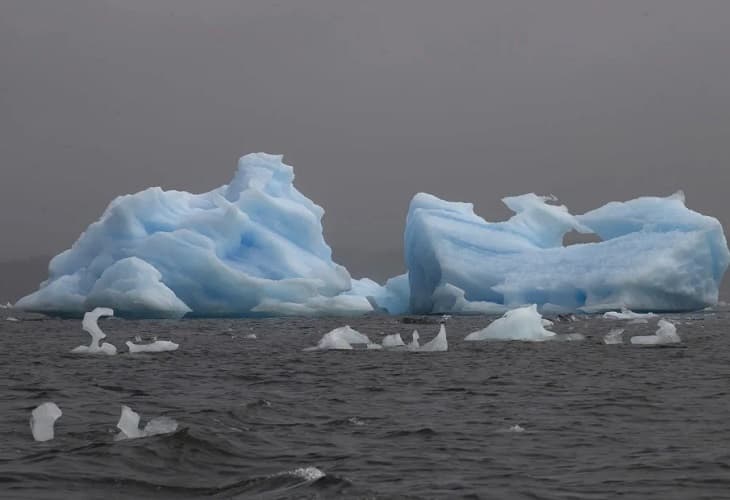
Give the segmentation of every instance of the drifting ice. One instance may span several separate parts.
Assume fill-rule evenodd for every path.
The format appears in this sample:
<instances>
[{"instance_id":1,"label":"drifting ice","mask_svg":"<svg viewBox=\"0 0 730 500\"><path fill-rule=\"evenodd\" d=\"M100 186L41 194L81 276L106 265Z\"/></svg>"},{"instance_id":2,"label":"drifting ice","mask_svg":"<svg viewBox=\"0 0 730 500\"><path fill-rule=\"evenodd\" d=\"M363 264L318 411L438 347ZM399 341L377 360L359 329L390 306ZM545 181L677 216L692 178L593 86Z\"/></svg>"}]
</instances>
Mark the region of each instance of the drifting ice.
<instances>
[{"instance_id":1,"label":"drifting ice","mask_svg":"<svg viewBox=\"0 0 730 500\"><path fill-rule=\"evenodd\" d=\"M169 341L156 341L146 344L136 344L130 341L125 342L128 348L130 353L152 353L172 351L178 350L179 344Z\"/></svg>"},{"instance_id":2,"label":"drifting ice","mask_svg":"<svg viewBox=\"0 0 730 500\"><path fill-rule=\"evenodd\" d=\"M367 345L371 344L370 339L366 336L346 325L346 326L335 329L327 333L323 336L315 347L306 348L307 351L318 350L349 350L353 349L352 344L363 344Z\"/></svg>"},{"instance_id":3,"label":"drifting ice","mask_svg":"<svg viewBox=\"0 0 730 500\"><path fill-rule=\"evenodd\" d=\"M537 305L532 305L518 308L508 311L500 318L494 321L484 329L473 332L464 339L468 341L499 340L543 341L551 339L555 337L555 333L545 329L542 322L542 318L537 309Z\"/></svg>"},{"instance_id":4,"label":"drifting ice","mask_svg":"<svg viewBox=\"0 0 730 500\"><path fill-rule=\"evenodd\" d=\"M631 338L631 343L641 345L661 345L677 343L681 342L681 339L677 333L676 328L671 322L661 319L658 323L659 328L654 335L644 336L635 336Z\"/></svg>"},{"instance_id":5,"label":"drifting ice","mask_svg":"<svg viewBox=\"0 0 730 500\"><path fill-rule=\"evenodd\" d=\"M637 310L670 311L700 309L717 303L718 286L730 260L726 239L719 221L686 208L682 192L665 198L644 197L624 202L613 202L581 215L573 215L565 208L532 193L502 199L516 215L505 221L491 223L474 214L472 204L447 201L419 192L410 203L404 234L406 273L392 278L383 286L366 278L354 281L345 268L333 262L322 232L323 210L293 187L294 171L277 156L260 153L242 157L232 182L207 193L198 194L154 188L115 199L97 222L91 224L70 249L56 256L49 265L49 275L38 291L19 300L16 307L31 311L76 315L96 306L114 307L119 315L145 317L306 315L353 315L379 310L392 314L421 313L497 314L525 304L537 304L540 311L561 314L573 311L600 312L628 307ZM563 246L563 236L571 230L598 235L602 242Z\"/></svg>"},{"instance_id":6,"label":"drifting ice","mask_svg":"<svg viewBox=\"0 0 730 500\"><path fill-rule=\"evenodd\" d=\"M622 336L624 332L624 329L620 328L610 330L603 338L604 343L608 345L621 344L624 342Z\"/></svg>"},{"instance_id":7,"label":"drifting ice","mask_svg":"<svg viewBox=\"0 0 730 500\"><path fill-rule=\"evenodd\" d=\"M603 318L607 319L624 320L638 320L652 318L656 316L654 313L636 313L624 307L620 312L615 311L611 311L604 313Z\"/></svg>"},{"instance_id":8,"label":"drifting ice","mask_svg":"<svg viewBox=\"0 0 730 500\"><path fill-rule=\"evenodd\" d=\"M106 342L100 345L99 342L107 336L98 325L98 319L101 317L114 315L114 311L109 308L97 307L93 311L85 313L82 323L82 329L89 333L92 339L90 345L86 346L82 345L75 348L71 351L72 353L93 354L101 354L114 355L118 352L115 346Z\"/></svg>"},{"instance_id":9,"label":"drifting ice","mask_svg":"<svg viewBox=\"0 0 730 500\"><path fill-rule=\"evenodd\" d=\"M143 430L139 428L140 416L129 407L125 405L122 408L120 419L117 426L121 431L116 435L115 440L132 439L151 436L159 434L164 434L176 432L178 425L175 420L168 417L160 417L150 420Z\"/></svg>"},{"instance_id":10,"label":"drifting ice","mask_svg":"<svg viewBox=\"0 0 730 500\"><path fill-rule=\"evenodd\" d=\"M389 348L400 347L405 346L405 344L401 337L399 333L391 334L383 338L382 342L383 348Z\"/></svg>"},{"instance_id":11,"label":"drifting ice","mask_svg":"<svg viewBox=\"0 0 730 500\"><path fill-rule=\"evenodd\" d=\"M441 323L439 332L436 337L427 343L422 346L418 349L421 352L444 352L448 350L448 344L446 334L445 326Z\"/></svg>"},{"instance_id":12,"label":"drifting ice","mask_svg":"<svg viewBox=\"0 0 730 500\"><path fill-rule=\"evenodd\" d=\"M30 420L30 426L34 440L42 442L54 439L54 429L55 421L62 416L62 412L58 406L52 402L46 402L35 408L32 412Z\"/></svg>"}]
</instances>

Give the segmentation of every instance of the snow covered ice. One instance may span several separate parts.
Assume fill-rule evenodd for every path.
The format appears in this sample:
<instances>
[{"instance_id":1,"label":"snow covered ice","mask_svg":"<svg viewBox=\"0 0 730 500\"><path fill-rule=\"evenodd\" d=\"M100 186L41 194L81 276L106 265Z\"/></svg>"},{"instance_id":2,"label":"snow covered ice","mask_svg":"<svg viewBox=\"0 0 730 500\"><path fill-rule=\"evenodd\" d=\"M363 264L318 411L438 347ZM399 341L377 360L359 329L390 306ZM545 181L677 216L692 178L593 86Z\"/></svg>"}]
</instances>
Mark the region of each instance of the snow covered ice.
<instances>
[{"instance_id":1,"label":"snow covered ice","mask_svg":"<svg viewBox=\"0 0 730 500\"><path fill-rule=\"evenodd\" d=\"M530 194L504 198L502 202L516 214L507 221L490 223L475 214L472 204L445 201L425 193L416 194L410 205L405 232L405 255L410 294L409 302L411 313L486 312L535 303L541 310L599 312L627 307L635 310L672 311L700 309L717 303L719 284L730 258L724 233L718 220L687 209L681 192L668 197L644 197L624 202L613 202L581 215L572 215L565 207L549 203L553 199ZM563 236L570 231L598 235L600 242L563 246Z\"/></svg>"},{"instance_id":2,"label":"snow covered ice","mask_svg":"<svg viewBox=\"0 0 730 500\"><path fill-rule=\"evenodd\" d=\"M485 328L471 333L464 339L468 341L501 340L542 341L551 339L555 337L555 333L548 330L543 326L542 318L540 314L537 310L537 305L532 305L513 309L507 312L500 318L494 321Z\"/></svg>"},{"instance_id":3,"label":"snow covered ice","mask_svg":"<svg viewBox=\"0 0 730 500\"><path fill-rule=\"evenodd\" d=\"M680 343L681 339L677 333L675 325L668 321L661 318L658 323L658 329L654 335L644 336L635 336L631 338L631 343L641 345L662 345Z\"/></svg>"},{"instance_id":4,"label":"snow covered ice","mask_svg":"<svg viewBox=\"0 0 730 500\"><path fill-rule=\"evenodd\" d=\"M350 315L370 312L373 308L365 296L350 293L353 283L347 270L332 261L331 252L322 235L323 209L301 194L293 185L293 168L282 162L281 156L258 153L241 157L235 176L229 184L202 194L153 188L114 199L97 222L91 224L70 249L53 258L49 266L49 275L38 291L19 300L16 307L31 311L77 315L96 306L113 307L119 316L175 318L185 315L217 317L224 316L305 315L329 314Z\"/></svg>"},{"instance_id":5,"label":"snow covered ice","mask_svg":"<svg viewBox=\"0 0 730 500\"><path fill-rule=\"evenodd\" d=\"M98 319L102 317L114 315L114 311L109 308L97 307L92 311L85 314L82 321L82 327L91 337L91 343L87 346L83 345L75 348L71 351L72 353L91 354L99 354L114 355L118 352L115 346L105 342L100 345L101 340L107 337L98 325Z\"/></svg>"},{"instance_id":6,"label":"snow covered ice","mask_svg":"<svg viewBox=\"0 0 730 500\"><path fill-rule=\"evenodd\" d=\"M159 434L164 434L176 432L178 425L175 420L168 417L158 417L151 420L147 423L144 429L139 429L140 416L129 407L125 405L122 407L120 419L117 426L121 431L116 435L115 440L132 439L151 436Z\"/></svg>"},{"instance_id":7,"label":"snow covered ice","mask_svg":"<svg viewBox=\"0 0 730 500\"><path fill-rule=\"evenodd\" d=\"M58 406L52 402L47 402L40 405L33 410L31 414L30 423L31 430L34 440L41 442L54 439L54 429L55 421L62 416L62 412Z\"/></svg>"}]
</instances>

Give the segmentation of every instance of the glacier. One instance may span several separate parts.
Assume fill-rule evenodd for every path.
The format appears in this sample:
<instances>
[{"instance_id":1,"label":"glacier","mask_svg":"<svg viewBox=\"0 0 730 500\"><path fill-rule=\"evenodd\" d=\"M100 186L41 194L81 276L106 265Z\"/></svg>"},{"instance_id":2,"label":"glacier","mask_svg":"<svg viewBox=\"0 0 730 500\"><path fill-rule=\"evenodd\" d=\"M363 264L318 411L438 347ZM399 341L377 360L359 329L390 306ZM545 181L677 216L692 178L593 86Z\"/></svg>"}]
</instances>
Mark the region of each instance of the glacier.
<instances>
[{"instance_id":1,"label":"glacier","mask_svg":"<svg viewBox=\"0 0 730 500\"><path fill-rule=\"evenodd\" d=\"M730 260L726 239L719 220L687 209L682 191L667 197L643 197L624 202L612 202L581 215L572 215L565 206L554 204L555 198L529 194L504 198L503 203L516 214L504 222L488 222L474 213L472 204L446 201L424 192L413 197L408 211L405 233L405 256L409 286L409 310L413 313L498 313L527 304L536 304L544 313L578 311L592 313L628 308L639 311L670 311L697 310L717 303L719 284ZM597 235L602 241L564 246L564 235L570 231Z\"/></svg>"},{"instance_id":2,"label":"glacier","mask_svg":"<svg viewBox=\"0 0 730 500\"><path fill-rule=\"evenodd\" d=\"M353 281L345 268L333 262L330 248L323 238L321 221L324 210L300 193L293 185L294 176L292 167L283 163L282 156L257 153L241 157L232 182L206 193L196 194L153 187L135 194L121 196L112 201L99 220L91 224L71 248L51 259L48 278L37 291L19 300L16 306L21 309L58 315L79 316L97 306L112 307L120 317L178 318L185 315L210 317L288 315L354 315L372 311L373 307L365 294L352 293Z\"/></svg>"},{"instance_id":3,"label":"glacier","mask_svg":"<svg viewBox=\"0 0 730 500\"><path fill-rule=\"evenodd\" d=\"M576 216L554 198L531 193L502 199L514 215L503 222L489 222L475 214L471 203L447 201L426 193L416 193L409 206L403 231L405 272L382 285L367 278L353 279L345 267L333 262L331 250L323 238L323 209L294 188L294 170L277 155L257 153L241 157L232 182L202 194L152 188L113 199L100 218L85 230L71 248L51 259L48 277L37 290L14 304L20 310L79 317L97 307L113 308L118 316L147 318L357 315L375 312L390 314L500 314L533 303L543 314L588 313L622 310L664 312L702 309L717 304L719 284L730 260L730 253L720 221L686 208L683 192L666 197L643 197L623 202L613 202ZM565 246L562 240L571 231L593 235L601 241Z\"/></svg>"}]
</instances>

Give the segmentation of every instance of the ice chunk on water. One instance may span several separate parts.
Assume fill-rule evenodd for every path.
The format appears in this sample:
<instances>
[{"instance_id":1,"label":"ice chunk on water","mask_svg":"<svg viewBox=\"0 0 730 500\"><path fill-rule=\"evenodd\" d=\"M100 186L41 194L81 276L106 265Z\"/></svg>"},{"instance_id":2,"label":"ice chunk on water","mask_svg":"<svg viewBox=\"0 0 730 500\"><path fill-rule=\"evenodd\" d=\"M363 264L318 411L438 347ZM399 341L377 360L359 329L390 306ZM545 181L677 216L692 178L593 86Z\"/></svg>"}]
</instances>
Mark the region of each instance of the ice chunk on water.
<instances>
[{"instance_id":1,"label":"ice chunk on water","mask_svg":"<svg viewBox=\"0 0 730 500\"><path fill-rule=\"evenodd\" d=\"M33 437L37 441L47 441L54 439L54 425L56 420L62 416L62 412L58 406L52 402L47 402L38 406L31 412L30 425Z\"/></svg>"},{"instance_id":2,"label":"ice chunk on water","mask_svg":"<svg viewBox=\"0 0 730 500\"><path fill-rule=\"evenodd\" d=\"M405 346L405 344L401 337L399 333L397 333L388 335L383 338L382 343L383 347L388 348L398 347Z\"/></svg>"},{"instance_id":3,"label":"ice chunk on water","mask_svg":"<svg viewBox=\"0 0 730 500\"><path fill-rule=\"evenodd\" d=\"M525 429L521 426L519 424L515 424L515 425L509 427L508 432L519 433L525 432L524 431Z\"/></svg>"},{"instance_id":4,"label":"ice chunk on water","mask_svg":"<svg viewBox=\"0 0 730 500\"><path fill-rule=\"evenodd\" d=\"M118 352L115 346L105 342L100 345L101 340L107 337L98 325L98 319L102 317L113 316L114 312L111 308L97 307L93 311L85 313L82 323L82 327L91 337L91 343L87 346L83 345L75 348L71 351L73 353L114 355Z\"/></svg>"},{"instance_id":5,"label":"ice chunk on water","mask_svg":"<svg viewBox=\"0 0 730 500\"><path fill-rule=\"evenodd\" d=\"M130 353L157 353L159 352L176 351L180 345L171 341L161 340L146 344L136 344L130 341L125 342L128 348Z\"/></svg>"},{"instance_id":6,"label":"ice chunk on water","mask_svg":"<svg viewBox=\"0 0 730 500\"><path fill-rule=\"evenodd\" d=\"M666 311L700 309L717 302L719 284L730 260L726 239L719 221L687 209L681 196L640 198L622 203L611 203L582 215L572 216L565 207L550 204L548 199L533 194L503 199L505 204L516 213L508 221L491 223L474 214L472 204L448 202L420 192L410 203L405 232L405 253L412 313L461 312L468 303L497 304L513 307L528 303L548 306L551 311L603 312L623 305L638 310ZM562 246L562 236L571 229L598 234L602 242Z\"/></svg>"},{"instance_id":7,"label":"ice chunk on water","mask_svg":"<svg viewBox=\"0 0 730 500\"><path fill-rule=\"evenodd\" d=\"M500 318L494 321L484 329L470 333L464 340L470 341L491 340L508 340L541 341L548 340L554 337L555 333L545 329L542 323L542 318L537 310L537 306L533 304L508 311Z\"/></svg>"},{"instance_id":8,"label":"ice chunk on water","mask_svg":"<svg viewBox=\"0 0 730 500\"><path fill-rule=\"evenodd\" d=\"M132 439L175 432L178 426L177 422L173 419L168 417L158 417L149 421L143 430L139 428L140 420L139 414L133 411L130 407L123 404L120 419L117 426L120 430L114 440Z\"/></svg>"},{"instance_id":9,"label":"ice chunk on water","mask_svg":"<svg viewBox=\"0 0 730 500\"><path fill-rule=\"evenodd\" d=\"M417 330L412 331L412 338L411 342L407 345L408 350L413 351L417 351L420 349L419 338L419 334Z\"/></svg>"},{"instance_id":10,"label":"ice chunk on water","mask_svg":"<svg viewBox=\"0 0 730 500\"><path fill-rule=\"evenodd\" d=\"M675 325L668 321L661 318L658 323L659 328L654 335L644 336L635 336L631 338L631 343L641 345L663 345L677 343L681 342L681 339L677 333Z\"/></svg>"},{"instance_id":11,"label":"ice chunk on water","mask_svg":"<svg viewBox=\"0 0 730 500\"><path fill-rule=\"evenodd\" d=\"M622 344L623 340L622 336L625 330L621 328L617 328L609 331L603 338L604 343L609 345L614 344Z\"/></svg>"},{"instance_id":12,"label":"ice chunk on water","mask_svg":"<svg viewBox=\"0 0 730 500\"><path fill-rule=\"evenodd\" d=\"M432 340L420 347L419 352L443 352L448 351L448 345L445 328L444 324L441 323L439 333Z\"/></svg>"},{"instance_id":13,"label":"ice chunk on water","mask_svg":"<svg viewBox=\"0 0 730 500\"><path fill-rule=\"evenodd\" d=\"M366 336L347 325L333 330L325 334L320 340L317 346L304 349L307 350L352 350L352 344L371 344L370 339Z\"/></svg>"},{"instance_id":14,"label":"ice chunk on water","mask_svg":"<svg viewBox=\"0 0 730 500\"><path fill-rule=\"evenodd\" d=\"M657 315L651 312L647 313L637 313L630 310L624 307L620 312L614 311L609 311L603 314L604 319L625 320L633 320L653 318Z\"/></svg>"},{"instance_id":15,"label":"ice chunk on water","mask_svg":"<svg viewBox=\"0 0 730 500\"><path fill-rule=\"evenodd\" d=\"M11 316L6 317L6 320L12 322L19 322L19 319L15 317Z\"/></svg>"},{"instance_id":16,"label":"ice chunk on water","mask_svg":"<svg viewBox=\"0 0 730 500\"><path fill-rule=\"evenodd\" d=\"M368 344L367 345L367 349L370 350L382 350L383 348L383 346L379 344L375 343L370 343Z\"/></svg>"},{"instance_id":17,"label":"ice chunk on water","mask_svg":"<svg viewBox=\"0 0 730 500\"><path fill-rule=\"evenodd\" d=\"M88 227L71 248L53 258L49 266L49 276L38 291L19 300L16 307L27 310L54 313L79 314L95 305L112 306L123 316L174 317L184 314L202 316L256 316L278 314L359 314L372 311L372 306L365 296L351 295L352 280L346 269L332 261L331 250L323 238L321 219L325 211L295 189L293 168L283 163L281 156L258 153L241 157L235 176L229 184L201 194L151 188L135 194L122 196L111 202L99 220Z\"/></svg>"}]
</instances>

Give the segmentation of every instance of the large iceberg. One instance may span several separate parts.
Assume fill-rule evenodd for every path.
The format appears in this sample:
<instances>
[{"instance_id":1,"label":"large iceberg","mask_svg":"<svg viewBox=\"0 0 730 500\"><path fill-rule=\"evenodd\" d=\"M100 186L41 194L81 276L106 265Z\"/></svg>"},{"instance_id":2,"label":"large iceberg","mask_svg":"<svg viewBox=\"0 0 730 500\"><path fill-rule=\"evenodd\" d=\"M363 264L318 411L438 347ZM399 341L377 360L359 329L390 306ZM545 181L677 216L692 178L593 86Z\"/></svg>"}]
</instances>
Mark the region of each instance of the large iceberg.
<instances>
[{"instance_id":1,"label":"large iceberg","mask_svg":"<svg viewBox=\"0 0 730 500\"><path fill-rule=\"evenodd\" d=\"M91 224L70 249L53 258L49 266L49 277L36 292L21 299L16 305L25 310L78 316L97 306L111 307L121 316L153 317L210 316L237 316L341 314L346 315L366 313L373 309L366 295L351 292L353 282L347 270L332 261L330 248L323 238L321 220L324 210L301 194L293 185L293 168L282 162L281 156L259 153L241 157L234 179L229 184L202 194L151 188L115 199L97 222Z\"/></svg>"},{"instance_id":2,"label":"large iceberg","mask_svg":"<svg viewBox=\"0 0 730 500\"><path fill-rule=\"evenodd\" d=\"M571 311L597 312L625 307L641 311L672 311L700 309L717 303L719 285L730 258L724 233L719 221L686 208L683 192L667 197L644 197L625 202L613 202L582 215L571 215L565 206L553 204L554 198L530 194L504 198L502 202L516 214L504 222L489 223L475 214L471 204L445 201L428 194L418 193L410 203L405 232L405 254L409 283L409 310L414 313L479 312L500 312L500 308L513 308L525 304L536 304L543 310L552 312ZM563 246L564 234L573 231L596 235L603 241Z\"/></svg>"}]
</instances>

